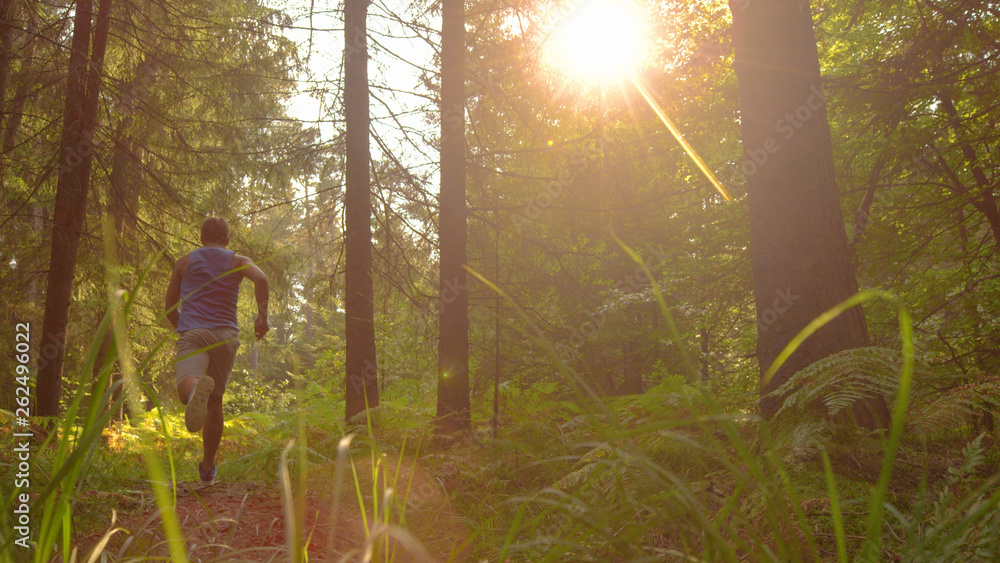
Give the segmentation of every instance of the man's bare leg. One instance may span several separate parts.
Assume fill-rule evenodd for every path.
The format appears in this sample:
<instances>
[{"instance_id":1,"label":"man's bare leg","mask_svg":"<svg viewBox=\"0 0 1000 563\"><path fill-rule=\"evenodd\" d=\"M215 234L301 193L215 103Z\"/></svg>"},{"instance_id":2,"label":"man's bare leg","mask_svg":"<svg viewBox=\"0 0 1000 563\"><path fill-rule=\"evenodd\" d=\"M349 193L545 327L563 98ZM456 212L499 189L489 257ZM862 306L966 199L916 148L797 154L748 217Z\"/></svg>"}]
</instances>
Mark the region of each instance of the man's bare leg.
<instances>
[{"instance_id":1,"label":"man's bare leg","mask_svg":"<svg viewBox=\"0 0 1000 563\"><path fill-rule=\"evenodd\" d=\"M201 470L211 470L215 465L215 459L223 432L224 424L222 405L222 396L210 395L207 406L207 418L203 430L204 457L200 465Z\"/></svg>"},{"instance_id":2,"label":"man's bare leg","mask_svg":"<svg viewBox=\"0 0 1000 563\"><path fill-rule=\"evenodd\" d=\"M188 403L190 396L198 381L198 377L194 376L187 376L178 383L178 394L181 402L185 405Z\"/></svg>"}]
</instances>

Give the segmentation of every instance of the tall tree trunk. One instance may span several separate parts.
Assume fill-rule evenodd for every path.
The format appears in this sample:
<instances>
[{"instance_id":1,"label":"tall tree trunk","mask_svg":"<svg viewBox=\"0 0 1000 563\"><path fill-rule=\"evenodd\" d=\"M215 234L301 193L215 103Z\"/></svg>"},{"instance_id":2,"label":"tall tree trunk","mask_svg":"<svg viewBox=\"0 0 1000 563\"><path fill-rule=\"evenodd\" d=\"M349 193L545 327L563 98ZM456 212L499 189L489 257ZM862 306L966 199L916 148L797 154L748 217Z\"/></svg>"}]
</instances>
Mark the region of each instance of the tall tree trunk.
<instances>
[{"instance_id":1,"label":"tall tree trunk","mask_svg":"<svg viewBox=\"0 0 1000 563\"><path fill-rule=\"evenodd\" d=\"M139 252L134 244L122 244L123 240L135 241L138 233L137 220L140 186L136 163L139 159L138 154L148 137L148 128L142 128L137 132L133 131L134 118L138 107L144 104L155 68L154 59L148 55L137 65L135 78L122 87L121 103L115 108L120 120L111 136L113 149L106 202L106 209L113 222L115 261L105 260L105 268L118 267L120 277L123 267L133 265ZM112 335L110 331L103 338L93 370L93 378L95 383L106 361ZM123 378L120 369L112 368L111 377L112 383ZM122 420L127 409L123 402L114 419ZM113 404L123 391L120 386L109 399L109 404Z\"/></svg>"},{"instance_id":2,"label":"tall tree trunk","mask_svg":"<svg viewBox=\"0 0 1000 563\"><path fill-rule=\"evenodd\" d=\"M11 66L14 56L13 47L14 25L14 14L15 0L0 0L0 117L6 112L6 89Z\"/></svg>"},{"instance_id":3,"label":"tall tree trunk","mask_svg":"<svg viewBox=\"0 0 1000 563\"><path fill-rule=\"evenodd\" d=\"M350 418L379 403L374 325L371 224L371 200L369 155L369 97L367 67L368 61L366 34L367 0L345 0L345 98L346 132L345 242L346 252L345 300L346 322L346 419Z\"/></svg>"},{"instance_id":4,"label":"tall tree trunk","mask_svg":"<svg viewBox=\"0 0 1000 563\"><path fill-rule=\"evenodd\" d=\"M28 77L38 42L36 38L37 32L37 17L32 16L28 22L28 37L17 80L12 81L10 71L14 59L13 44L13 0L0 0L0 16L4 21L0 26L0 43L4 43L0 50L4 60L0 61L0 132L0 178L5 174L5 158L12 150L15 144L30 86L35 83ZM14 95L8 99L6 92L11 81L17 83Z\"/></svg>"},{"instance_id":5,"label":"tall tree trunk","mask_svg":"<svg viewBox=\"0 0 1000 563\"><path fill-rule=\"evenodd\" d=\"M782 399L766 396L795 372L835 352L868 345L868 337L861 306L846 311L805 341L770 381L763 381L763 374L794 335L827 309L856 293L857 288L835 182L831 143L809 2L805 0L755 0L751 2L732 1L733 33L741 107L741 118L750 226L750 246L758 326L757 354L761 373L761 413L768 418L778 410ZM883 396L857 402L853 413L858 423L868 428L886 428L890 418Z\"/></svg>"},{"instance_id":6,"label":"tall tree trunk","mask_svg":"<svg viewBox=\"0 0 1000 563\"><path fill-rule=\"evenodd\" d=\"M440 203L439 232L440 263L439 298L439 361L437 414L439 431L452 432L470 427L468 312L467 276L465 271L467 234L465 189L466 171L464 64L465 40L463 0L442 0L441 98Z\"/></svg>"},{"instance_id":7,"label":"tall tree trunk","mask_svg":"<svg viewBox=\"0 0 1000 563\"><path fill-rule=\"evenodd\" d=\"M122 263L131 263L134 257L131 245L121 245L121 240L133 240L137 233L138 224L137 220L140 190L139 178L141 155L150 134L149 128L145 126L134 127L136 112L147 103L148 93L155 77L155 73L158 65L154 56L148 53L136 67L134 79L121 87L121 102L115 110L121 120L118 124L113 135L113 146L112 167L109 179L108 211L113 217L117 239L116 243Z\"/></svg>"},{"instance_id":8,"label":"tall tree trunk","mask_svg":"<svg viewBox=\"0 0 1000 563\"><path fill-rule=\"evenodd\" d=\"M85 216L93 148L93 135L96 124L104 54L106 47L112 0L101 0L93 40L92 53L90 48L92 0L78 0L70 58L63 132L61 142L56 197L54 206L52 242L37 380L37 411L40 416L58 416L69 306L71 301L78 246Z\"/></svg>"},{"instance_id":9,"label":"tall tree trunk","mask_svg":"<svg viewBox=\"0 0 1000 563\"><path fill-rule=\"evenodd\" d=\"M315 264L314 259L310 257L308 261L308 267L306 281L303 288L305 303L305 328L304 332L307 343L313 343L314 333L313 325L315 290L314 282L315 270ZM307 244L307 248L315 248L313 236L312 205L309 198L309 187L307 183L305 186L305 217ZM312 359L313 357L311 353L309 355L310 360L309 367L313 367Z\"/></svg>"},{"instance_id":10,"label":"tall tree trunk","mask_svg":"<svg viewBox=\"0 0 1000 563\"><path fill-rule=\"evenodd\" d=\"M2 141L0 141L0 155L6 155L12 151L16 143L26 103L29 97L30 89L35 82L25 77L29 72L30 66L28 62L23 62L21 68L20 75L15 92L9 103L5 103L3 107L3 128ZM25 59L29 60L33 59L37 46L38 41L32 36Z\"/></svg>"}]
</instances>

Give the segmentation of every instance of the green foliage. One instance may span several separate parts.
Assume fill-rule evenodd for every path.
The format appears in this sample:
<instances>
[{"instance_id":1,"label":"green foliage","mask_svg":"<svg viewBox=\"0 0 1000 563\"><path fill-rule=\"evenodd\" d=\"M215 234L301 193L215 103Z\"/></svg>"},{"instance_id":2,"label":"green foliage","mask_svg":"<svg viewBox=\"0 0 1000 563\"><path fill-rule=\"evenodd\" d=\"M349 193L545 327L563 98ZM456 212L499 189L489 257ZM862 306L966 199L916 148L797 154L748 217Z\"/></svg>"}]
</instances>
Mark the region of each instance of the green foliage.
<instances>
[{"instance_id":1,"label":"green foliage","mask_svg":"<svg viewBox=\"0 0 1000 563\"><path fill-rule=\"evenodd\" d=\"M795 374L784 384L774 391L775 396L786 396L778 416L789 410L796 409L801 412L813 412L819 417L831 419L839 415L858 401L879 396L890 397L895 394L901 362L899 351L881 348L857 348L836 353L816 362ZM822 408L818 408L817 402L822 404Z\"/></svg>"},{"instance_id":2,"label":"green foliage","mask_svg":"<svg viewBox=\"0 0 1000 563\"><path fill-rule=\"evenodd\" d=\"M515 526L500 555L531 560L638 561L696 557L702 560L733 560L776 561L828 560L836 542L843 543L843 553L860 554L859 542L851 538L864 533L864 513L855 509L866 504L874 473L856 473L848 467L856 463L878 466L879 449L859 447L856 435L835 434L811 451L829 448L835 463L826 486L816 480L818 457L781 458L797 438L793 433L771 434L753 418L724 416L712 399L700 392L657 395L663 405L676 405L635 416L637 403L618 400L612 412L621 420L629 420L624 434L613 432L614 423L596 427L586 423L569 426L562 438L568 453L538 466L558 466L536 493L514 498L519 509L510 517ZM896 554L905 560L948 561L963 557L976 561L989 561L996 551L999 494L994 490L1000 476L995 465L984 474L982 436L966 447L947 470L948 479L914 490L904 483L926 476L927 466L896 466L901 484L893 485L887 520L879 523L882 553ZM900 453L908 460L928 460L908 445ZM839 491L835 527L831 510L822 510ZM933 445L940 456L949 450L945 441ZM785 423L804 414L795 411L784 414ZM820 423L808 418L794 427Z\"/></svg>"},{"instance_id":3,"label":"green foliage","mask_svg":"<svg viewBox=\"0 0 1000 563\"><path fill-rule=\"evenodd\" d=\"M856 433L845 422L853 419L850 410L855 402L881 395L891 403L896 396L902 364L902 356L898 350L875 347L868 347L843 351L818 361L793 375L788 381L773 392L773 396L786 396L777 416L777 428L788 435L789 455L793 457L813 457L838 440L843 441ZM985 417L991 417L1000 412L1000 381L996 378L981 378L973 382L962 383L966 379L948 369L918 366L915 370L906 423L913 434L936 438L974 427ZM863 436L855 436L859 444L875 445Z\"/></svg>"},{"instance_id":4,"label":"green foliage","mask_svg":"<svg viewBox=\"0 0 1000 563\"><path fill-rule=\"evenodd\" d=\"M979 435L963 447L960 465L948 468L945 483L936 498L921 499L909 513L893 511L893 515L902 529L901 559L908 561L995 561L1000 554L1000 494L995 489L1000 480L1000 473L984 480L982 473L984 466L983 435Z\"/></svg>"},{"instance_id":5,"label":"green foliage","mask_svg":"<svg viewBox=\"0 0 1000 563\"><path fill-rule=\"evenodd\" d=\"M282 384L272 381L263 381L255 379L248 375L234 372L227 384L223 405L223 409L227 418L233 416L249 412L272 413L279 412L285 409L290 403L288 390L282 388Z\"/></svg>"},{"instance_id":6,"label":"green foliage","mask_svg":"<svg viewBox=\"0 0 1000 563\"><path fill-rule=\"evenodd\" d=\"M935 389L936 393L927 393L924 400L913 406L909 416L915 432L932 435L939 435L976 425L984 420L994 420L1000 413L1000 377L981 378L977 381L944 389Z\"/></svg>"}]
</instances>

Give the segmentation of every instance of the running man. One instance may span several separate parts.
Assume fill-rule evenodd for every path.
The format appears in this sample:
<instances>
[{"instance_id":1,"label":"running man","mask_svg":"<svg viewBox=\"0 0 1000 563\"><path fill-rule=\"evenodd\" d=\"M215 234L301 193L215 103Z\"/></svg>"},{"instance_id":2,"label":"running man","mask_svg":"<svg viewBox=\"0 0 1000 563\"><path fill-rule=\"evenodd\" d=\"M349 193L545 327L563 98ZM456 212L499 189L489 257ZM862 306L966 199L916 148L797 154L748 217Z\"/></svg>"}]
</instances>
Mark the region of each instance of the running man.
<instances>
[{"instance_id":1,"label":"running man","mask_svg":"<svg viewBox=\"0 0 1000 563\"><path fill-rule=\"evenodd\" d=\"M166 295L165 306L167 317L178 333L176 370L178 395L186 406L185 421L189 432L203 431L203 458L199 465L201 481L211 485L216 475L215 458L223 431L222 398L239 344L237 318L237 299L240 282L246 277L254 283L258 312L253 331L259 341L268 332L267 309L269 294L268 278L250 259L225 248L230 241L228 224L222 218L209 218L203 225L201 231L201 246L176 261Z\"/></svg>"}]
</instances>

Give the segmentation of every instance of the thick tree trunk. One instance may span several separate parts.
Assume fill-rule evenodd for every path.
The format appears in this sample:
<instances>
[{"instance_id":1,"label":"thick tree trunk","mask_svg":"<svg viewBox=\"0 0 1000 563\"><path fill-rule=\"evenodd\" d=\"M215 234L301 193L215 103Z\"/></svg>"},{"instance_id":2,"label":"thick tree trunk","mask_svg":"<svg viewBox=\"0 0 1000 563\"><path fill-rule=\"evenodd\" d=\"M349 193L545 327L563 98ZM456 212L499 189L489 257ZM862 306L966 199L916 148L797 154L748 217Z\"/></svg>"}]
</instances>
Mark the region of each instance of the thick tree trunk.
<instances>
[{"instance_id":1,"label":"thick tree trunk","mask_svg":"<svg viewBox=\"0 0 1000 563\"><path fill-rule=\"evenodd\" d=\"M85 216L93 148L93 135L96 123L103 62L107 39L112 0L101 0L89 63L92 10L91 0L79 0L75 17L67 87L66 105L58 171L59 175L54 208L52 241L36 388L39 416L58 416L69 306L71 301L78 246Z\"/></svg>"},{"instance_id":2,"label":"thick tree trunk","mask_svg":"<svg viewBox=\"0 0 1000 563\"><path fill-rule=\"evenodd\" d=\"M465 188L466 170L464 63L465 48L464 5L463 0L442 0L441 97L441 140L439 244L440 250L439 317L440 321L438 350L439 360L437 416L439 431L448 432L469 428L471 422L469 390L468 292L465 266L467 241Z\"/></svg>"},{"instance_id":3,"label":"thick tree trunk","mask_svg":"<svg viewBox=\"0 0 1000 563\"><path fill-rule=\"evenodd\" d=\"M834 176L831 142L809 2L805 0L758 0L732 3L736 65L741 101L741 120L747 182L751 256L758 325L757 355L762 376L792 337L817 316L857 292ZM771 417L781 405L781 399L765 396L797 371L835 352L868 345L867 328L860 305L842 314L811 336L784 364L771 381L761 383L761 409L763 416ZM868 428L887 427L890 417L883 397L856 403L854 412L857 422Z\"/></svg>"},{"instance_id":4,"label":"thick tree trunk","mask_svg":"<svg viewBox=\"0 0 1000 563\"><path fill-rule=\"evenodd\" d=\"M368 60L366 34L367 0L345 0L345 98L346 132L345 244L346 250L345 308L346 316L346 419L350 418L379 403L374 325L372 266L370 170L369 163L369 99L367 66Z\"/></svg>"}]
</instances>

